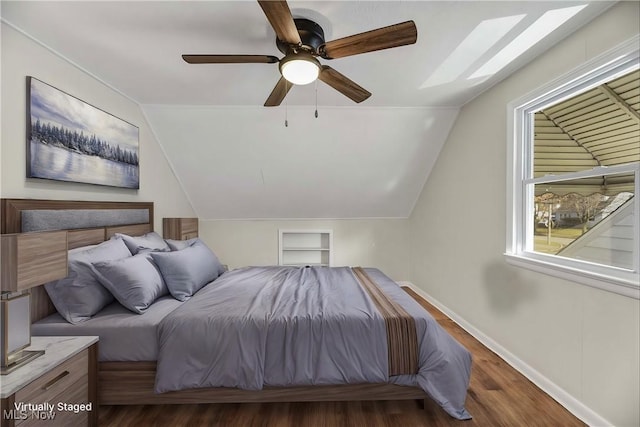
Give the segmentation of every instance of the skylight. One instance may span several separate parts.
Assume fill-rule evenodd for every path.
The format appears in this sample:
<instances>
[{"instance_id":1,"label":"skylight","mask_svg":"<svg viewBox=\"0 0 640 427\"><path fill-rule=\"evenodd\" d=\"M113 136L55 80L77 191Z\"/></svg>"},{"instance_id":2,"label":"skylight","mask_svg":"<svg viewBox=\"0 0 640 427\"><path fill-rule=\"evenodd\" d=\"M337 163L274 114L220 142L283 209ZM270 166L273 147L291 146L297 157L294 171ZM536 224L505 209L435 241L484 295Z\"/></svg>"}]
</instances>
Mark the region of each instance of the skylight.
<instances>
[{"instance_id":1,"label":"skylight","mask_svg":"<svg viewBox=\"0 0 640 427\"><path fill-rule=\"evenodd\" d=\"M519 22L526 16L525 14L517 15L481 21L475 28L457 47L424 83L420 87L420 89L436 86L448 83L455 80L463 73L479 58L492 47Z\"/></svg>"},{"instance_id":2,"label":"skylight","mask_svg":"<svg viewBox=\"0 0 640 427\"><path fill-rule=\"evenodd\" d=\"M527 50L563 24L587 6L587 4L566 8L551 10L544 14L497 54L475 72L469 79L473 79L493 75L499 71Z\"/></svg>"}]
</instances>

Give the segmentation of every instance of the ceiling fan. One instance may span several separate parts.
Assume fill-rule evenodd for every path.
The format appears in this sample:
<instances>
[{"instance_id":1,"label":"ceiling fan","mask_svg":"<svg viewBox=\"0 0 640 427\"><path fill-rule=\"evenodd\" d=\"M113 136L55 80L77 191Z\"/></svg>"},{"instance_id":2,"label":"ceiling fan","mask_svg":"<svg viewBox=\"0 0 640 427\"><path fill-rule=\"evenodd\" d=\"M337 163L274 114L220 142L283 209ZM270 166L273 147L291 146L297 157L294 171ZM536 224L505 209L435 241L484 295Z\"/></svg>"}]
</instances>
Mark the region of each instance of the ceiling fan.
<instances>
[{"instance_id":1,"label":"ceiling fan","mask_svg":"<svg viewBox=\"0 0 640 427\"><path fill-rule=\"evenodd\" d=\"M275 32L277 49L285 55L282 59L269 55L227 55L191 54L181 55L185 62L192 64L251 63L279 63L279 69L282 76L265 102L264 106L279 106L293 85L304 85L319 79L358 104L366 99L372 94L336 70L319 62L318 57L329 60L369 52L412 44L417 41L417 30L414 21L408 21L331 41L325 42L323 29L316 23L307 19L294 19L286 1L257 0Z\"/></svg>"}]
</instances>

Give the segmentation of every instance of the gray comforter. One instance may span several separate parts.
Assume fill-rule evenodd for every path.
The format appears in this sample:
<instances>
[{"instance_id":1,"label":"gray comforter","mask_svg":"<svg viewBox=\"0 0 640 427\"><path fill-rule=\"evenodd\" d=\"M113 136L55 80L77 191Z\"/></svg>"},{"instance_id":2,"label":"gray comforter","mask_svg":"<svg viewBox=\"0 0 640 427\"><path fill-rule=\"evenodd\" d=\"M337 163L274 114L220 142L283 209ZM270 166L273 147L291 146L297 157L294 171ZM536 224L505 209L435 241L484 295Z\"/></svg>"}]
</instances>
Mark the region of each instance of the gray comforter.
<instances>
[{"instance_id":1,"label":"gray comforter","mask_svg":"<svg viewBox=\"0 0 640 427\"><path fill-rule=\"evenodd\" d=\"M234 387L258 391L264 386L283 386L386 382L420 387L452 416L459 419L471 418L464 407L471 369L471 355L439 326L437 322L393 281L376 269L365 270L385 292L415 318L419 344L419 370L417 374L389 377L385 324L374 304L348 268L248 267L225 273L163 319L158 330L159 351L155 392L207 387Z\"/></svg>"}]
</instances>

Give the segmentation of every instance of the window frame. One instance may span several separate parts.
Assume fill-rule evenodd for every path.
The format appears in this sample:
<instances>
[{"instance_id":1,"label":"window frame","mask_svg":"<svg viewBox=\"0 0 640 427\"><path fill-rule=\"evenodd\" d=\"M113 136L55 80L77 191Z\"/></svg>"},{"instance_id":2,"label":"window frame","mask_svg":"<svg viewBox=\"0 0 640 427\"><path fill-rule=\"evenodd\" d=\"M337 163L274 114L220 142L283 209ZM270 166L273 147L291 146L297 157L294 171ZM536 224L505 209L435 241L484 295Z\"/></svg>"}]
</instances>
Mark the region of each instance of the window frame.
<instances>
[{"instance_id":1,"label":"window frame","mask_svg":"<svg viewBox=\"0 0 640 427\"><path fill-rule=\"evenodd\" d=\"M618 166L600 167L584 171L533 178L533 113L549 106L570 98L638 68L640 63L640 36L635 36L613 49L589 61L570 72L509 103L507 109L507 222L505 259L511 264L630 297L640 300L640 166L636 163ZM553 255L536 252L527 247L527 236L532 227L527 218L533 204L532 189L534 183L553 182L585 177L618 174L622 172L635 173L634 212L635 223L634 228L634 266L631 270Z\"/></svg>"}]
</instances>

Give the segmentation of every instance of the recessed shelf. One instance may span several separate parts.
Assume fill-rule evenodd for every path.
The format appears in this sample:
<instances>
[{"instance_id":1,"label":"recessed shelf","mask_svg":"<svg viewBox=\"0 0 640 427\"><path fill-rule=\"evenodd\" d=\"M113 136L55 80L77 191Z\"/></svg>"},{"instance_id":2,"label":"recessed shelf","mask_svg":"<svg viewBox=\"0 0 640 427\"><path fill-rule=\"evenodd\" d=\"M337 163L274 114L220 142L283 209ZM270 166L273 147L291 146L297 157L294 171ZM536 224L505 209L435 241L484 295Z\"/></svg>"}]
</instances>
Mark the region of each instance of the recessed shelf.
<instances>
[{"instance_id":1,"label":"recessed shelf","mask_svg":"<svg viewBox=\"0 0 640 427\"><path fill-rule=\"evenodd\" d=\"M279 265L298 266L328 266L332 265L332 230L279 230Z\"/></svg>"}]
</instances>

